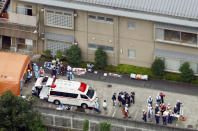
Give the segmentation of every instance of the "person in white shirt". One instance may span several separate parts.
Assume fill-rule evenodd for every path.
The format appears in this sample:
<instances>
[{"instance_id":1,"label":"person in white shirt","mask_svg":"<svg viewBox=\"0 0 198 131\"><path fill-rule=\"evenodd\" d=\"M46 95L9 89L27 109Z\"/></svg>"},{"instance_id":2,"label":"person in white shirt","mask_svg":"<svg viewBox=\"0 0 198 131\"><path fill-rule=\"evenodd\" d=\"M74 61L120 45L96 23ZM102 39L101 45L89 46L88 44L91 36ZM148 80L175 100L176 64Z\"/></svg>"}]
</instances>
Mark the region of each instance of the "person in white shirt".
<instances>
[{"instance_id":1,"label":"person in white shirt","mask_svg":"<svg viewBox=\"0 0 198 131\"><path fill-rule=\"evenodd\" d=\"M106 110L107 110L107 103L105 99L103 102L103 109Z\"/></svg>"}]
</instances>

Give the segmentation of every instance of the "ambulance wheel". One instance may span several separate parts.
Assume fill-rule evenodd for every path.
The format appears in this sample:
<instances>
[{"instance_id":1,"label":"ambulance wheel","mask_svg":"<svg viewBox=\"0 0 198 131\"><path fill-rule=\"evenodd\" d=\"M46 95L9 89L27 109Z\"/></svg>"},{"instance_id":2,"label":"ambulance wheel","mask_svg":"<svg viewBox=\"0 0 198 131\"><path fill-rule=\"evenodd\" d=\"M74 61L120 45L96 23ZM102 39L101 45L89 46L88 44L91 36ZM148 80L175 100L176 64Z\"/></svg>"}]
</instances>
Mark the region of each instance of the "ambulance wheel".
<instances>
[{"instance_id":1,"label":"ambulance wheel","mask_svg":"<svg viewBox=\"0 0 198 131\"><path fill-rule=\"evenodd\" d=\"M88 108L88 105L84 103L80 105L82 106L81 107L84 109Z\"/></svg>"},{"instance_id":2,"label":"ambulance wheel","mask_svg":"<svg viewBox=\"0 0 198 131\"><path fill-rule=\"evenodd\" d=\"M54 100L54 104L59 105L60 105L60 101L58 100Z\"/></svg>"}]
</instances>

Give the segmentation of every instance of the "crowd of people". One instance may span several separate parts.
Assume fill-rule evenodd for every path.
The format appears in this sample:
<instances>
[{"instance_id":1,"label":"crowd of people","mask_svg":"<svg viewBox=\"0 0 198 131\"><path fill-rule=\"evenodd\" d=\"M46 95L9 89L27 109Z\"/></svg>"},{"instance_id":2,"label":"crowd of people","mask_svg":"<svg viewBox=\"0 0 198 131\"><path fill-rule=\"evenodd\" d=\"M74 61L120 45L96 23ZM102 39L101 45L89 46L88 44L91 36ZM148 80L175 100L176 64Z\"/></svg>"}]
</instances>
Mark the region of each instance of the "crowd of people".
<instances>
[{"instance_id":1,"label":"crowd of people","mask_svg":"<svg viewBox=\"0 0 198 131\"><path fill-rule=\"evenodd\" d=\"M129 113L129 106L130 108L131 104L135 104L135 93L133 90L131 93L127 93L125 90L124 92L122 91L118 93L118 96L115 92L112 96L112 105L115 109L116 103L117 100L120 108L121 107L122 112L124 116L125 119L127 117L130 118Z\"/></svg>"},{"instance_id":2,"label":"crowd of people","mask_svg":"<svg viewBox=\"0 0 198 131\"><path fill-rule=\"evenodd\" d=\"M148 107L147 108L147 112L144 108L143 111L142 120L145 122L147 122L147 117L152 123L154 117L155 119L156 124L159 124L160 120L161 117L162 119L163 125L167 125L167 123L171 124L173 120L173 118L178 118L178 120L180 116L183 116L183 109L181 109L182 105L182 103L178 100L174 107L172 108L169 103L166 105L164 100L165 96L165 94L161 92L157 94L155 104L156 102L155 107L153 106L154 104L153 98L150 96L148 97L147 102Z\"/></svg>"},{"instance_id":3,"label":"crowd of people","mask_svg":"<svg viewBox=\"0 0 198 131\"><path fill-rule=\"evenodd\" d=\"M68 80L73 80L74 78L73 72L72 71L72 67L69 65L63 65L62 61L61 63L57 58L57 60L53 60L51 63L51 65L46 65L51 67L47 69L51 69L51 77L57 77L57 75L67 76ZM43 67L41 66L40 68L36 63L32 63L32 69L28 67L26 81L25 79L25 83L29 83L31 81L32 77L33 75L36 81L39 77L43 77L45 76L45 72Z\"/></svg>"}]
</instances>

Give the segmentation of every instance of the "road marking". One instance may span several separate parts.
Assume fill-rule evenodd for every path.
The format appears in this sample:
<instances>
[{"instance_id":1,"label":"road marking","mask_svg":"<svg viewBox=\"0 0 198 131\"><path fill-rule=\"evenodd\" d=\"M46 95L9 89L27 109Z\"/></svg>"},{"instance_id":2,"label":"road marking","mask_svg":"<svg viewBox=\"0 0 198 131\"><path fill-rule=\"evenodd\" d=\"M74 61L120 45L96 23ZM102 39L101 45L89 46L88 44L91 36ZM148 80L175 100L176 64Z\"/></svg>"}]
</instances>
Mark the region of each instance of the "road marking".
<instances>
[{"instance_id":1,"label":"road marking","mask_svg":"<svg viewBox=\"0 0 198 131\"><path fill-rule=\"evenodd\" d=\"M112 116L113 118L115 114L117 109L115 109L113 114Z\"/></svg>"}]
</instances>

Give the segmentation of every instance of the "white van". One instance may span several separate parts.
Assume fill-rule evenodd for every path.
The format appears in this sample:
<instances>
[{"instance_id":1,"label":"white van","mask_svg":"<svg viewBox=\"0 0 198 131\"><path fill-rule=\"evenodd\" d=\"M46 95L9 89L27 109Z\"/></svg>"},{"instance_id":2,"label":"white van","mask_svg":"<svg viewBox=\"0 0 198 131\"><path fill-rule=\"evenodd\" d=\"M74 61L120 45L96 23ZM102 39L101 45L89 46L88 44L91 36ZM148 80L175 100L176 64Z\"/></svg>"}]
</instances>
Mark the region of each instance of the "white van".
<instances>
[{"instance_id":1,"label":"white van","mask_svg":"<svg viewBox=\"0 0 198 131\"><path fill-rule=\"evenodd\" d=\"M50 77L50 80L49 78L45 87L44 85L39 95L40 98L43 99L48 98L46 99L50 102L52 102L58 105L61 103L62 104L67 104L71 105L80 106L84 108L90 107L94 107L94 105L96 98L96 91L95 91L89 87L90 86L82 82L72 81L60 79L56 79L52 80ZM48 83L52 83L50 87ZM51 82L48 82L49 81Z\"/></svg>"}]
</instances>

